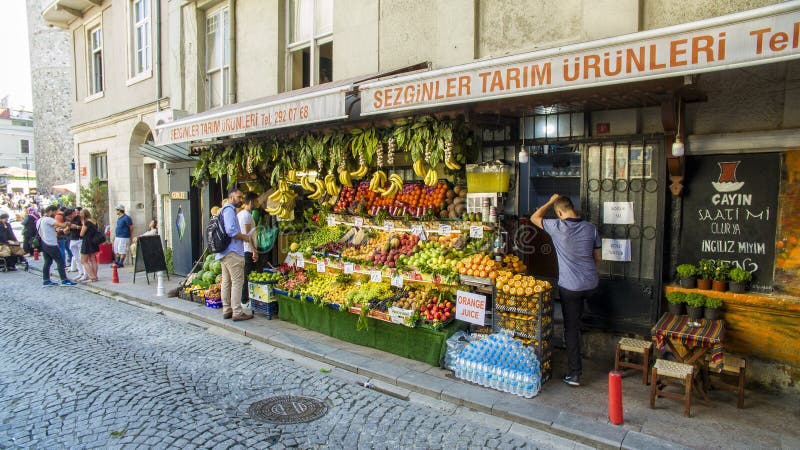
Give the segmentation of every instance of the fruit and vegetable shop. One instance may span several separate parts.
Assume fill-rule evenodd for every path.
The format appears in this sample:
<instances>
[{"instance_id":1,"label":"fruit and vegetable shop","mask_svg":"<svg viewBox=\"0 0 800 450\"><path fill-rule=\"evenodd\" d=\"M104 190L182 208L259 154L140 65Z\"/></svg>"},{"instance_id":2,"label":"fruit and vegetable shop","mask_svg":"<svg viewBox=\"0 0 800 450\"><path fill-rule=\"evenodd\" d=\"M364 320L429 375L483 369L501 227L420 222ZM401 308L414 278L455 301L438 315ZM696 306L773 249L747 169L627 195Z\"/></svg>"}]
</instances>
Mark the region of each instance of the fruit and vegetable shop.
<instances>
[{"instance_id":1,"label":"fruit and vegetable shop","mask_svg":"<svg viewBox=\"0 0 800 450\"><path fill-rule=\"evenodd\" d=\"M800 117L790 114L789 102L800 109L800 99L786 95L787 109L753 116L762 96L777 96L775 85L787 86L786 73L800 70L797 60L739 49L711 58L711 47L696 53L691 64L675 48L699 33L716 36L726 26L728 44L765 17L777 23L798 19L797 9L738 22L724 18L581 44L430 70L426 68L339 81L189 116L158 125L155 145L184 148L187 160L174 164L170 190L185 192L171 200L172 223L184 222L181 240L173 239L176 270L188 274L182 297L214 306L219 296L219 266L205 250L202 229L233 187L256 194L254 244L262 257L248 279L252 310L273 320L283 320L340 339L453 370L456 377L530 397L566 368L553 366L552 353L563 344L556 255L549 235L529 222L530 214L556 193L570 197L582 218L596 224L603 240L599 292L584 306L584 356L613 364L614 348L620 336L650 339L652 329L666 311L668 293L679 290L677 267L713 263L718 277L730 282L732 272L746 281L746 292L697 291L722 301L721 318L726 322L725 349L754 360L751 380L787 386L800 374L797 334L800 311L800 214ZM493 380L477 375L476 367L497 367L502 371ZM759 76L743 77L737 65Z\"/></svg>"}]
</instances>

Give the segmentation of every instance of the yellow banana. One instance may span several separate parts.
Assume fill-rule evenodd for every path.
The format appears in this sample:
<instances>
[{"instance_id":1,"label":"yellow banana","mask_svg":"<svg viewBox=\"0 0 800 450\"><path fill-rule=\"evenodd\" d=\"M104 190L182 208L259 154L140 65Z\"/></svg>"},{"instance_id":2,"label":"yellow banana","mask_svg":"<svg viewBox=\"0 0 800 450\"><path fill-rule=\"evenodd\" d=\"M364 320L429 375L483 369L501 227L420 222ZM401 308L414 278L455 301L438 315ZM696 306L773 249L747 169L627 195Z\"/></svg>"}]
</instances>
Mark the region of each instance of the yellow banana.
<instances>
[{"instance_id":1,"label":"yellow banana","mask_svg":"<svg viewBox=\"0 0 800 450\"><path fill-rule=\"evenodd\" d=\"M397 174L393 174L389 176L389 180L393 183L397 183L401 188L403 184L403 182L402 178L398 175Z\"/></svg>"},{"instance_id":2,"label":"yellow banana","mask_svg":"<svg viewBox=\"0 0 800 450\"><path fill-rule=\"evenodd\" d=\"M280 211L280 206L276 206L271 208L269 207L268 207L265 209L267 213L274 216L278 214Z\"/></svg>"},{"instance_id":3,"label":"yellow banana","mask_svg":"<svg viewBox=\"0 0 800 450\"><path fill-rule=\"evenodd\" d=\"M459 170L462 166L455 161L449 159L445 161L445 165L451 170Z\"/></svg>"},{"instance_id":4,"label":"yellow banana","mask_svg":"<svg viewBox=\"0 0 800 450\"><path fill-rule=\"evenodd\" d=\"M309 199L316 200L322 197L322 196L326 191L326 189L324 184L321 180L317 180L316 179L315 184L314 192L308 196Z\"/></svg>"},{"instance_id":5,"label":"yellow banana","mask_svg":"<svg viewBox=\"0 0 800 450\"><path fill-rule=\"evenodd\" d=\"M340 182L343 186L352 187L352 184L351 175L349 171L345 169L340 169L339 172L339 180Z\"/></svg>"},{"instance_id":6,"label":"yellow banana","mask_svg":"<svg viewBox=\"0 0 800 450\"><path fill-rule=\"evenodd\" d=\"M277 190L268 196L268 200L274 202L278 202L280 198L281 192L280 190Z\"/></svg>"},{"instance_id":7,"label":"yellow banana","mask_svg":"<svg viewBox=\"0 0 800 450\"><path fill-rule=\"evenodd\" d=\"M385 192L384 191L383 187L386 182L386 174L381 170L375 172L370 183L370 189L375 192L381 193Z\"/></svg>"},{"instance_id":8,"label":"yellow banana","mask_svg":"<svg viewBox=\"0 0 800 450\"><path fill-rule=\"evenodd\" d=\"M438 181L438 175L436 171L437 170L430 168L432 169L429 169L424 179L424 183L428 186L434 186Z\"/></svg>"},{"instance_id":9,"label":"yellow banana","mask_svg":"<svg viewBox=\"0 0 800 450\"><path fill-rule=\"evenodd\" d=\"M305 191L309 191L309 192L314 190L314 188L310 183L308 177L309 176L302 176L300 179L300 183L302 187Z\"/></svg>"},{"instance_id":10,"label":"yellow banana","mask_svg":"<svg viewBox=\"0 0 800 450\"><path fill-rule=\"evenodd\" d=\"M333 195L333 193L335 190L335 177L331 174L329 174L324 178L324 182L326 191L329 195Z\"/></svg>"}]
</instances>

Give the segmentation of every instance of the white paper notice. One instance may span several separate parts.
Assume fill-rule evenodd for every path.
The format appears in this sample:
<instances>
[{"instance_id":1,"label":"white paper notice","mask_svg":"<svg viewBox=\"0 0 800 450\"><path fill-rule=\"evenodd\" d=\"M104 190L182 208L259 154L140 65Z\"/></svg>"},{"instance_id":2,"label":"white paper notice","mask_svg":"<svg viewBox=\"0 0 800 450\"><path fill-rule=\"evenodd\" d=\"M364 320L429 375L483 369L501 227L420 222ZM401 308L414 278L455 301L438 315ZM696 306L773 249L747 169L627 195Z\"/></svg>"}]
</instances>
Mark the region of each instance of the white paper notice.
<instances>
[{"instance_id":1,"label":"white paper notice","mask_svg":"<svg viewBox=\"0 0 800 450\"><path fill-rule=\"evenodd\" d=\"M332 216L327 216L326 220L327 224L327 226L335 226L336 224L335 218Z\"/></svg>"},{"instance_id":2,"label":"white paper notice","mask_svg":"<svg viewBox=\"0 0 800 450\"><path fill-rule=\"evenodd\" d=\"M456 319L483 326L485 321L486 296L459 290L457 291L456 310Z\"/></svg>"},{"instance_id":3,"label":"white paper notice","mask_svg":"<svg viewBox=\"0 0 800 450\"><path fill-rule=\"evenodd\" d=\"M417 236L421 236L423 233L423 227L420 225L412 225L411 230L411 234Z\"/></svg>"},{"instance_id":4,"label":"white paper notice","mask_svg":"<svg viewBox=\"0 0 800 450\"><path fill-rule=\"evenodd\" d=\"M325 273L326 271L326 269L325 262L321 261L318 261L316 265L317 272L320 273Z\"/></svg>"},{"instance_id":5,"label":"white paper notice","mask_svg":"<svg viewBox=\"0 0 800 450\"><path fill-rule=\"evenodd\" d=\"M298 255L296 258L296 267L300 268L304 268L305 266L305 262L304 257L302 254L298 254Z\"/></svg>"},{"instance_id":6,"label":"white paper notice","mask_svg":"<svg viewBox=\"0 0 800 450\"><path fill-rule=\"evenodd\" d=\"M391 286L402 288L403 286L404 281L402 275L398 273L397 273L393 275L392 275L390 280Z\"/></svg>"},{"instance_id":7,"label":"white paper notice","mask_svg":"<svg viewBox=\"0 0 800 450\"><path fill-rule=\"evenodd\" d=\"M392 233L394 230L394 223L390 221L386 221L383 226L384 230L384 232L388 233Z\"/></svg>"},{"instance_id":8,"label":"white paper notice","mask_svg":"<svg viewBox=\"0 0 800 450\"><path fill-rule=\"evenodd\" d=\"M629 239L602 239L602 259L612 261L631 261L631 245Z\"/></svg>"},{"instance_id":9,"label":"white paper notice","mask_svg":"<svg viewBox=\"0 0 800 450\"><path fill-rule=\"evenodd\" d=\"M483 231L483 226L479 225L471 225L470 228L469 233L469 237L479 239L483 238L484 230Z\"/></svg>"},{"instance_id":10,"label":"white paper notice","mask_svg":"<svg viewBox=\"0 0 800 450\"><path fill-rule=\"evenodd\" d=\"M603 202L603 219L605 224L635 224L634 219L633 202Z\"/></svg>"},{"instance_id":11,"label":"white paper notice","mask_svg":"<svg viewBox=\"0 0 800 450\"><path fill-rule=\"evenodd\" d=\"M382 272L379 270L372 270L370 273L370 281L373 282L381 282L382 280Z\"/></svg>"},{"instance_id":12,"label":"white paper notice","mask_svg":"<svg viewBox=\"0 0 800 450\"><path fill-rule=\"evenodd\" d=\"M449 225L440 225L439 228L439 234L449 236L452 232L452 227Z\"/></svg>"},{"instance_id":13,"label":"white paper notice","mask_svg":"<svg viewBox=\"0 0 800 450\"><path fill-rule=\"evenodd\" d=\"M357 227L363 227L363 218L359 217L355 217L357 218L354 218L354 226Z\"/></svg>"},{"instance_id":14,"label":"white paper notice","mask_svg":"<svg viewBox=\"0 0 800 450\"><path fill-rule=\"evenodd\" d=\"M354 264L351 262L345 262L343 268L344 275L345 274L350 274L354 273Z\"/></svg>"}]
</instances>

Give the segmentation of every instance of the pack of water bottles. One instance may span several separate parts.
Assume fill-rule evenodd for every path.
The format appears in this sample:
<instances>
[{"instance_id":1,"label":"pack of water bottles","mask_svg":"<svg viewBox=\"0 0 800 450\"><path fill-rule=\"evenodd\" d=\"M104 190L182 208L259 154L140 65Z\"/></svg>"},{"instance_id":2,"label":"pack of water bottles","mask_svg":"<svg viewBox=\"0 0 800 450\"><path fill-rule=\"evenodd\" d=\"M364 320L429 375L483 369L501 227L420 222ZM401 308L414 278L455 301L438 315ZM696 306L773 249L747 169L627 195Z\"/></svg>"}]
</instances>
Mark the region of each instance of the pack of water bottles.
<instances>
[{"instance_id":1,"label":"pack of water bottles","mask_svg":"<svg viewBox=\"0 0 800 450\"><path fill-rule=\"evenodd\" d=\"M455 377L498 390L527 398L535 397L539 392L541 385L541 368L539 360L533 351L504 331L490 335L484 339L469 343L458 356L455 360L454 369Z\"/></svg>"}]
</instances>

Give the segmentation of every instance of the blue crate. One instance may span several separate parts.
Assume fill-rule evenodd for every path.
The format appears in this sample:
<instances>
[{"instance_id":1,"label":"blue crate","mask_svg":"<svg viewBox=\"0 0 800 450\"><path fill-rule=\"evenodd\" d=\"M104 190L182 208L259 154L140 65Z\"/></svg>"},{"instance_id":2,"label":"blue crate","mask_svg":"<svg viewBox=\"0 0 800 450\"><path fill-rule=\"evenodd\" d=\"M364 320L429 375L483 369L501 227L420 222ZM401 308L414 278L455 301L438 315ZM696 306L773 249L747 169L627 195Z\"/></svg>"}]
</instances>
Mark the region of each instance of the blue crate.
<instances>
[{"instance_id":1,"label":"blue crate","mask_svg":"<svg viewBox=\"0 0 800 450\"><path fill-rule=\"evenodd\" d=\"M266 315L267 319L271 320L273 315L277 316L278 312L278 302L270 302L268 303L253 299L250 299L250 307L253 313L257 312Z\"/></svg>"},{"instance_id":2,"label":"blue crate","mask_svg":"<svg viewBox=\"0 0 800 450\"><path fill-rule=\"evenodd\" d=\"M215 309L219 309L223 307L222 300L220 299L211 299L207 297L206 296L205 301L206 307Z\"/></svg>"}]
</instances>

